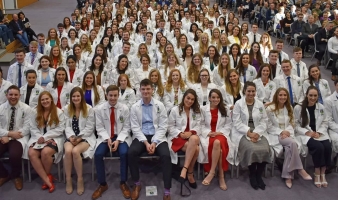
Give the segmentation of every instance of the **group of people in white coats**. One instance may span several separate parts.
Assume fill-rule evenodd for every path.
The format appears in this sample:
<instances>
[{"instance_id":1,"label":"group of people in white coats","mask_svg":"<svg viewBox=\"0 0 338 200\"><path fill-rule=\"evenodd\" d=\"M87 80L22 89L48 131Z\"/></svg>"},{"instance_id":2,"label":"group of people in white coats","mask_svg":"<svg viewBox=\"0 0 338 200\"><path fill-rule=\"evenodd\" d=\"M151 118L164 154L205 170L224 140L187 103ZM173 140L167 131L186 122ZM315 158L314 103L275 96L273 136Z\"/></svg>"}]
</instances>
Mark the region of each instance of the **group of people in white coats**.
<instances>
[{"instance_id":1,"label":"group of people in white coats","mask_svg":"<svg viewBox=\"0 0 338 200\"><path fill-rule=\"evenodd\" d=\"M328 186L324 171L331 166L331 152L338 153L338 81L334 82L336 91L331 93L329 82L321 77L319 65L306 66L302 59L302 48L293 48L293 59L283 51L284 40L277 40L274 51L269 33L259 34L257 24L253 23L249 33L249 25L245 21L240 27L238 18L224 7L220 9L216 3L210 8L207 2L201 4L199 10L193 5L186 10L174 0L171 6L165 5L156 8L152 3L148 9L145 2L135 3L141 8L136 15L128 15L124 0L118 3L106 2L106 7L94 9L87 5L82 13L77 8L72 16L75 26L70 25L71 20L65 16L64 23L58 25L58 30L51 28L46 37L42 33L38 34L38 41L30 42L30 53L18 48L15 52L16 62L10 66L6 80L2 79L2 70L0 70L0 94L0 121L0 156L5 152L9 152L11 173L0 163L0 186L13 178L16 189L21 190L23 186L20 176L21 157L28 159L43 182L41 188L50 192L55 191L54 178L50 173L52 165L63 160L66 177L66 194L74 192L71 172L74 165L77 177L77 195L85 193L82 164L82 158L94 158L99 186L92 194L92 199L98 199L108 189L103 158L110 152L112 156L120 156L120 189L124 198L138 199L142 188L139 175L138 158L144 155L158 155L163 165L163 199L171 199L171 163L178 164L178 153L185 153L183 166L178 180L183 186L187 180L190 188L198 188L193 174L195 162L202 163L206 173L202 185L210 185L217 172L220 190L228 190L224 177L231 164L249 168L250 185L255 189L266 189L262 174L266 164L271 162L272 154L279 158L284 158L282 176L287 187L291 189L295 171L305 180L313 179L303 168L300 158L312 155L315 170L313 181L318 188ZM126 183L129 169L134 185L131 190ZM114 9L119 4L123 10ZM184 11L178 13L175 6ZM119 16L110 16L113 11ZM136 5L129 1L131 7Z\"/></svg>"}]
</instances>

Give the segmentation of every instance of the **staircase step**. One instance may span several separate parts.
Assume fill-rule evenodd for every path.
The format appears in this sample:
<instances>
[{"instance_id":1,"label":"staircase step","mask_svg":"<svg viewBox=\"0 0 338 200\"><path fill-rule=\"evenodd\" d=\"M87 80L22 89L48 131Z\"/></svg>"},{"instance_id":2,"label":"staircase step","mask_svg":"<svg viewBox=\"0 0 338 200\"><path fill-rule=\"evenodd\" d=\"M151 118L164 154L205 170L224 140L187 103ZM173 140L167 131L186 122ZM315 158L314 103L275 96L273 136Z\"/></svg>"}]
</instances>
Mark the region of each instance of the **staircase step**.
<instances>
[{"instance_id":1,"label":"staircase step","mask_svg":"<svg viewBox=\"0 0 338 200\"><path fill-rule=\"evenodd\" d=\"M0 58L5 55L7 51L5 50L7 49L0 49Z\"/></svg>"},{"instance_id":2,"label":"staircase step","mask_svg":"<svg viewBox=\"0 0 338 200\"><path fill-rule=\"evenodd\" d=\"M10 66L13 62L14 64L15 58L15 54L13 53L7 53L1 57L0 60L0 66Z\"/></svg>"}]
</instances>

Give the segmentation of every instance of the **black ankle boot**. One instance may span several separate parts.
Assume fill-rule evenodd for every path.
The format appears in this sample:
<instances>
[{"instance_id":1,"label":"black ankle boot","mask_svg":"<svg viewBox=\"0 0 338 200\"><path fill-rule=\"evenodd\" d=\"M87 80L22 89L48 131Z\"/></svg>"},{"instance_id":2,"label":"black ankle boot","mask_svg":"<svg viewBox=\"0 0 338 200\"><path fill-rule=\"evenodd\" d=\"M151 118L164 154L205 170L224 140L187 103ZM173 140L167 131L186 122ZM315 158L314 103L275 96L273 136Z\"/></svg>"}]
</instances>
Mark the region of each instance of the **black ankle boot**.
<instances>
[{"instance_id":1,"label":"black ankle boot","mask_svg":"<svg viewBox=\"0 0 338 200\"><path fill-rule=\"evenodd\" d=\"M257 168L257 172L256 176L257 184L260 189L265 190L265 186L266 186L262 178L263 172L265 168L266 164L264 163L258 163Z\"/></svg>"},{"instance_id":2,"label":"black ankle boot","mask_svg":"<svg viewBox=\"0 0 338 200\"><path fill-rule=\"evenodd\" d=\"M256 180L256 175L254 174L250 174L249 179L250 177L250 183L253 189L254 188L256 190L258 190L259 186L258 188L257 178Z\"/></svg>"}]
</instances>

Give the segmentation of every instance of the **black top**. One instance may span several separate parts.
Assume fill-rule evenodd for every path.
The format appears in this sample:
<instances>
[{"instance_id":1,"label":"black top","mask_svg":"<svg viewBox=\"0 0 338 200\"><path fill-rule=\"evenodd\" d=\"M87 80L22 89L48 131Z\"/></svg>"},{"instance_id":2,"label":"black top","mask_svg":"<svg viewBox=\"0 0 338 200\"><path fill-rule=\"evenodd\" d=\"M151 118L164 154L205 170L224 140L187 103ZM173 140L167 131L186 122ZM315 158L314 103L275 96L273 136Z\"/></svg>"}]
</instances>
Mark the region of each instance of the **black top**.
<instances>
[{"instance_id":1,"label":"black top","mask_svg":"<svg viewBox=\"0 0 338 200\"><path fill-rule=\"evenodd\" d=\"M307 109L309 113L310 118L309 123L310 128L311 126L312 131L316 131L316 122L315 115L314 110L315 112L316 105L312 105L314 106L308 106Z\"/></svg>"},{"instance_id":2,"label":"black top","mask_svg":"<svg viewBox=\"0 0 338 200\"><path fill-rule=\"evenodd\" d=\"M32 89L35 87L33 86L29 86L27 83L27 91L25 100L25 104L29 105L29 100L31 95Z\"/></svg>"},{"instance_id":3,"label":"black top","mask_svg":"<svg viewBox=\"0 0 338 200\"><path fill-rule=\"evenodd\" d=\"M121 95L123 95L125 91L125 89L121 89Z\"/></svg>"},{"instance_id":4,"label":"black top","mask_svg":"<svg viewBox=\"0 0 338 200\"><path fill-rule=\"evenodd\" d=\"M239 100L241 99L241 96L242 95L238 94L237 98L233 97L234 99L234 104Z\"/></svg>"},{"instance_id":5,"label":"black top","mask_svg":"<svg viewBox=\"0 0 338 200\"><path fill-rule=\"evenodd\" d=\"M78 136L80 132L79 125L79 121L76 117L75 114L72 119L72 128L75 134L75 136Z\"/></svg>"},{"instance_id":6,"label":"black top","mask_svg":"<svg viewBox=\"0 0 338 200\"><path fill-rule=\"evenodd\" d=\"M292 18L292 16L290 20L289 21L286 17L284 20L284 23L288 24L292 24L294 21ZM288 34L290 32L291 28L289 27L284 27L284 33Z\"/></svg>"}]
</instances>

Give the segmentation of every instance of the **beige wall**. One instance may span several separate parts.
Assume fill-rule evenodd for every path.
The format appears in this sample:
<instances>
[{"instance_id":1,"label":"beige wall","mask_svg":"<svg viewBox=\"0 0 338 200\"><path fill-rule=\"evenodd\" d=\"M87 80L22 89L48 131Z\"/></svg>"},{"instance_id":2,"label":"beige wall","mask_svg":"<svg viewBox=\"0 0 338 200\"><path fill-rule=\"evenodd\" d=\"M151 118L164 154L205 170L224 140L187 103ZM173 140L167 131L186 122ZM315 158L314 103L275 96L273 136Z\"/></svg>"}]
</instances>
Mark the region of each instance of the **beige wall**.
<instances>
[{"instance_id":1,"label":"beige wall","mask_svg":"<svg viewBox=\"0 0 338 200\"><path fill-rule=\"evenodd\" d=\"M17 0L17 5L19 10L20 9L33 3L37 2L39 0ZM0 0L1 1L3 0Z\"/></svg>"}]
</instances>

